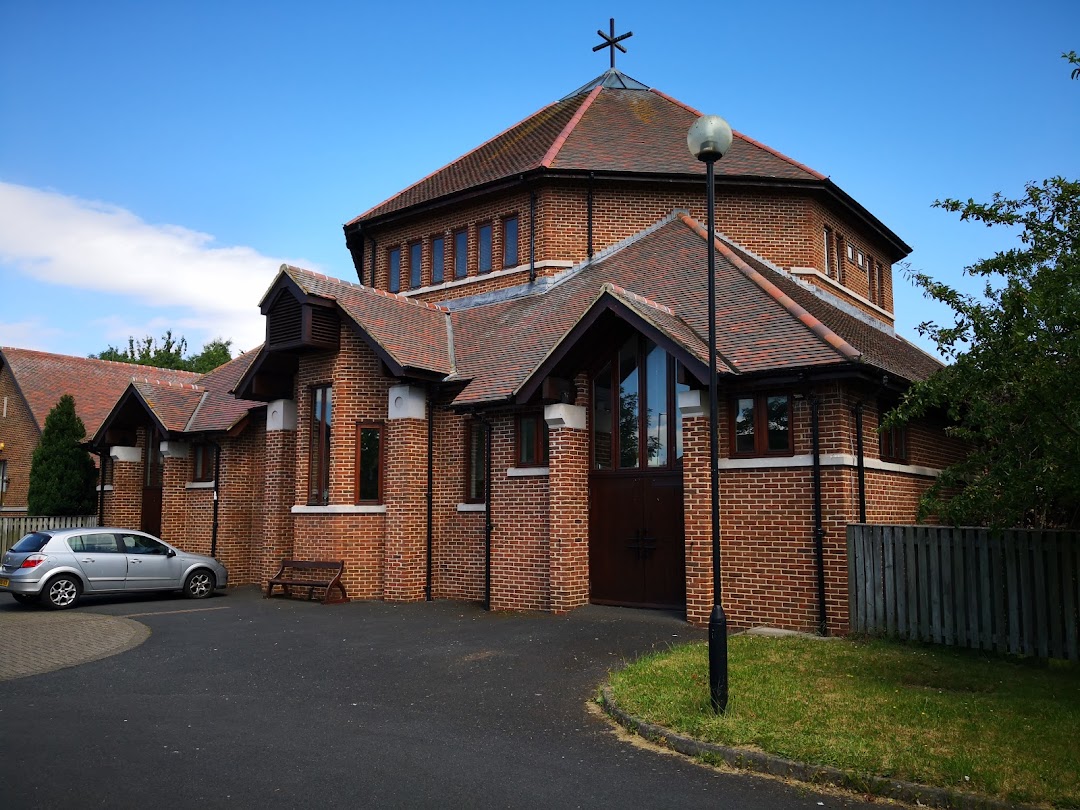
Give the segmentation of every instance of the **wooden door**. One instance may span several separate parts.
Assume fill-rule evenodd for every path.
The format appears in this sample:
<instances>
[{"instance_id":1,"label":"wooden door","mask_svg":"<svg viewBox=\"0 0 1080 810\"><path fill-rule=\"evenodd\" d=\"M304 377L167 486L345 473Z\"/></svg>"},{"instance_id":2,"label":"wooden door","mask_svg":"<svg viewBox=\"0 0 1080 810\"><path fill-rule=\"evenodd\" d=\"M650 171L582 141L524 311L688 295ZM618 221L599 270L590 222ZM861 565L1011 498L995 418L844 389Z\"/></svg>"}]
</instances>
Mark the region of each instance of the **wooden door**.
<instances>
[{"instance_id":1,"label":"wooden door","mask_svg":"<svg viewBox=\"0 0 1080 810\"><path fill-rule=\"evenodd\" d=\"M594 474L590 481L590 577L591 599L594 603L642 607L680 608L685 606L685 567L681 473L666 471L643 474Z\"/></svg>"}]
</instances>

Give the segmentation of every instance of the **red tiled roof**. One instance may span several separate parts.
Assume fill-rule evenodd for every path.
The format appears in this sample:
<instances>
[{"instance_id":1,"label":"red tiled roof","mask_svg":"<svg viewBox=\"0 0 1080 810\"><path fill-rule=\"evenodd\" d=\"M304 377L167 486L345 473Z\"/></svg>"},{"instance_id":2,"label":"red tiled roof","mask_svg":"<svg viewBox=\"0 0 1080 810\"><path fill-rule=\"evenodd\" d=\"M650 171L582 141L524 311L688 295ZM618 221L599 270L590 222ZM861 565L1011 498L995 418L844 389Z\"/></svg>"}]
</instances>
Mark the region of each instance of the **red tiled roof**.
<instances>
[{"instance_id":1,"label":"red tiled roof","mask_svg":"<svg viewBox=\"0 0 1080 810\"><path fill-rule=\"evenodd\" d=\"M251 410L265 406L265 403L236 398L232 393L239 380L246 372L259 353L260 346L235 358L200 378L199 385L207 394L190 417L186 427L187 432L209 432L228 431L248 415Z\"/></svg>"},{"instance_id":2,"label":"red tiled roof","mask_svg":"<svg viewBox=\"0 0 1080 810\"><path fill-rule=\"evenodd\" d=\"M559 101L543 109L489 141L352 220L350 224L402 210L472 188L507 179L532 170L588 171L627 174L704 175L704 165L689 154L686 144L687 129L701 113L658 91L609 87L601 84ZM823 181L825 176L736 131L731 150L716 165L716 176L801 181Z\"/></svg>"},{"instance_id":3,"label":"red tiled roof","mask_svg":"<svg viewBox=\"0 0 1080 810\"><path fill-rule=\"evenodd\" d=\"M199 386L190 384L174 385L157 380L133 380L131 385L145 404L153 413L166 431L170 433L180 433L184 431L190 417L204 397L206 392Z\"/></svg>"},{"instance_id":4,"label":"red tiled roof","mask_svg":"<svg viewBox=\"0 0 1080 810\"><path fill-rule=\"evenodd\" d=\"M395 363L402 369L424 370L447 376L453 367L449 351L446 310L435 305L289 266L283 266L282 270L307 294L335 300L339 308Z\"/></svg>"},{"instance_id":5,"label":"red tiled roof","mask_svg":"<svg viewBox=\"0 0 1080 810\"><path fill-rule=\"evenodd\" d=\"M191 372L155 368L142 365L54 354L4 346L0 351L4 363L10 367L16 383L26 400L39 430L43 427L46 416L64 394L70 394L74 397L77 413L84 423L88 437L93 436L132 380L149 378L179 384L193 384L200 376Z\"/></svg>"}]
</instances>

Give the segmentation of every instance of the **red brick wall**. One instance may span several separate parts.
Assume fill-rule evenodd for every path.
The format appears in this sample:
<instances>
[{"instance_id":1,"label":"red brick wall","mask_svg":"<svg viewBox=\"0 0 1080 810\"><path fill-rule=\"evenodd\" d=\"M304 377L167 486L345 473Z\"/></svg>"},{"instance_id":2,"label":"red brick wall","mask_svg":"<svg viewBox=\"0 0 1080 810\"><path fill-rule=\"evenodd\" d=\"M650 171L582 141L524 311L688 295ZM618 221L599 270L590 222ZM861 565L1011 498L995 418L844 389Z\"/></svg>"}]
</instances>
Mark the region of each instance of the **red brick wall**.
<instances>
[{"instance_id":1,"label":"red brick wall","mask_svg":"<svg viewBox=\"0 0 1080 810\"><path fill-rule=\"evenodd\" d=\"M556 612L563 612L587 603L589 595L589 536L588 525L589 503L589 430L563 427L549 431L550 571L551 609Z\"/></svg>"},{"instance_id":2,"label":"red brick wall","mask_svg":"<svg viewBox=\"0 0 1080 810\"><path fill-rule=\"evenodd\" d=\"M427 558L426 538L427 534L427 424L425 419L393 419L386 424L385 435L387 444L385 481L386 531L384 562L384 598L395 601L418 601L425 597Z\"/></svg>"},{"instance_id":3,"label":"red brick wall","mask_svg":"<svg viewBox=\"0 0 1080 810\"><path fill-rule=\"evenodd\" d=\"M104 501L104 521L106 525L138 531L141 527L142 499L144 479L142 450L145 446L147 430L140 428L138 432L137 445L140 449L139 460L134 462L120 462L110 459L109 463L112 468L112 490L106 491Z\"/></svg>"},{"instance_id":4,"label":"red brick wall","mask_svg":"<svg viewBox=\"0 0 1080 810\"><path fill-rule=\"evenodd\" d=\"M26 507L29 476L33 452L38 443L40 433L22 396L17 389L9 368L5 364L0 370L0 441L5 445L0 454L0 460L6 460L6 475L10 480L7 490L3 496L3 506L6 514L11 514L11 507ZM3 413L6 400L6 415Z\"/></svg>"},{"instance_id":5,"label":"red brick wall","mask_svg":"<svg viewBox=\"0 0 1080 810\"><path fill-rule=\"evenodd\" d=\"M854 292L892 312L892 274L887 245L852 218L827 207L807 193L793 190L768 190L719 187L716 203L717 228L735 241L784 268L812 267L825 272L823 228L828 225L834 233L881 265L883 295L871 294L865 260L862 269L854 262L844 262L844 283ZM469 235L468 275L475 283L425 293L424 299L447 300L523 283L522 274L477 279L477 224L495 220L493 262L496 271L502 267L501 229L496 222L515 213L519 219L519 265L529 262L529 194L512 189L434 213L416 215L373 229L377 240L375 287L388 289L388 251L392 246L402 249L402 292L408 289L408 245L418 240L422 242L422 287L431 283L431 236L447 236L447 282L453 278L450 244L453 231L466 227ZM701 184L597 183L593 190L593 248L595 253L646 228L677 209L686 209L701 222L706 217L705 198ZM548 183L537 189L536 261L550 260L580 262L588 257L588 186L576 182ZM371 241L365 243L364 283L371 280ZM851 298L853 304L878 318L881 314ZM540 276L555 273L558 269L540 270Z\"/></svg>"},{"instance_id":6,"label":"red brick wall","mask_svg":"<svg viewBox=\"0 0 1080 810\"><path fill-rule=\"evenodd\" d=\"M295 468L297 452L296 430L264 431L265 442L263 451L264 467L263 471L262 514L263 530L253 543L253 574L258 576L261 585L276 574L281 560L294 557L293 530L293 517L290 510L295 502Z\"/></svg>"}]
</instances>

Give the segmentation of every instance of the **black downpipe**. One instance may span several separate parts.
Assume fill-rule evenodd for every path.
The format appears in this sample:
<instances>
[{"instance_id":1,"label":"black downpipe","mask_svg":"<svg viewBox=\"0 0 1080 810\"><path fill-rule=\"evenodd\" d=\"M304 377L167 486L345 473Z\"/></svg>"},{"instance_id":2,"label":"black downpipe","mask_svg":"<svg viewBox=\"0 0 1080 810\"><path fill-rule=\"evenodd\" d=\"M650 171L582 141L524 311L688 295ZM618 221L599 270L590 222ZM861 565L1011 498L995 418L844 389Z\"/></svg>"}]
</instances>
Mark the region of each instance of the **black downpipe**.
<instances>
[{"instance_id":1,"label":"black downpipe","mask_svg":"<svg viewBox=\"0 0 1080 810\"><path fill-rule=\"evenodd\" d=\"M219 521L220 465L221 453L221 446L215 442L212 444L215 450L212 526L211 549L210 556L216 558Z\"/></svg>"},{"instance_id":2,"label":"black downpipe","mask_svg":"<svg viewBox=\"0 0 1080 810\"><path fill-rule=\"evenodd\" d=\"M101 527L105 526L104 513L105 484L107 478L107 474L106 465L111 458L107 449L98 452L99 460L99 484L98 507L98 526ZM3 486L3 482L0 482L0 486Z\"/></svg>"},{"instance_id":3,"label":"black downpipe","mask_svg":"<svg viewBox=\"0 0 1080 810\"><path fill-rule=\"evenodd\" d=\"M485 600L484 605L486 610L491 610L492 548L492 534L493 530L492 511L492 441L493 427L491 422L485 418L482 422L485 428L485 462L486 466L485 481Z\"/></svg>"},{"instance_id":4,"label":"black downpipe","mask_svg":"<svg viewBox=\"0 0 1080 810\"><path fill-rule=\"evenodd\" d=\"M594 242L593 237L593 220L594 198L593 189L594 173L590 171L587 189L587 253L589 261L593 258L594 252L593 246Z\"/></svg>"},{"instance_id":5,"label":"black downpipe","mask_svg":"<svg viewBox=\"0 0 1080 810\"><path fill-rule=\"evenodd\" d=\"M814 548L816 565L818 600L818 630L820 635L824 636L828 635L826 604L825 599L825 585L823 543L824 533L822 517L821 474L819 431L819 399L815 396L810 396L811 418L811 433L813 461Z\"/></svg>"},{"instance_id":6,"label":"black downpipe","mask_svg":"<svg viewBox=\"0 0 1080 810\"><path fill-rule=\"evenodd\" d=\"M434 390L432 386L428 386L427 421L427 491L426 505L427 515L426 573L425 596L426 601L433 601L433 481L434 477L433 462L434 407L435 403Z\"/></svg>"},{"instance_id":7,"label":"black downpipe","mask_svg":"<svg viewBox=\"0 0 1080 810\"><path fill-rule=\"evenodd\" d=\"M854 407L856 435L859 500L859 519L860 523L866 524L866 498L863 427L863 404L860 400Z\"/></svg>"},{"instance_id":8,"label":"black downpipe","mask_svg":"<svg viewBox=\"0 0 1080 810\"><path fill-rule=\"evenodd\" d=\"M536 272L535 264L536 260L536 226L537 204L537 196L535 190L530 190L530 264L529 277L530 283L535 282Z\"/></svg>"}]
</instances>

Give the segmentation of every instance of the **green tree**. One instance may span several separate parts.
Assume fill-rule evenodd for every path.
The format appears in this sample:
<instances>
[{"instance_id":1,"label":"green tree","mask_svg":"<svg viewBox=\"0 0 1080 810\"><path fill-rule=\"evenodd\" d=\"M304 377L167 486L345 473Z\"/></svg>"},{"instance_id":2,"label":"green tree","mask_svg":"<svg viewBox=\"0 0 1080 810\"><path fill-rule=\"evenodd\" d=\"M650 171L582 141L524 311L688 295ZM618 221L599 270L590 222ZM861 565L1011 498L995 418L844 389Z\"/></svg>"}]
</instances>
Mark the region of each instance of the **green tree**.
<instances>
[{"instance_id":1,"label":"green tree","mask_svg":"<svg viewBox=\"0 0 1080 810\"><path fill-rule=\"evenodd\" d=\"M159 341L149 335L138 341L129 336L128 348L124 349L110 345L107 349L90 357L98 359L140 364L168 369L194 371L200 373L206 373L230 360L232 341L216 338L205 344L201 352L185 357L187 342L184 337L174 338L171 330L167 330Z\"/></svg>"},{"instance_id":2,"label":"green tree","mask_svg":"<svg viewBox=\"0 0 1080 810\"><path fill-rule=\"evenodd\" d=\"M926 296L949 306L954 313L952 325L922 324L919 332L930 337L950 364L924 382L915 384L884 422L890 427L944 408L950 420L949 432L964 441L969 451L964 459L946 469L922 499L921 516L934 512L948 522L1009 526L1063 527L1080 525L1080 222L1080 183L1057 178L1027 185L1024 196L1014 200L996 193L990 203L945 199L934 206L959 214L962 220L1020 229L1020 245L966 267L965 274L986 279L982 296L967 295L922 273L909 274Z\"/></svg>"},{"instance_id":3,"label":"green tree","mask_svg":"<svg viewBox=\"0 0 1080 810\"><path fill-rule=\"evenodd\" d=\"M65 394L47 416L40 440L33 454L28 489L28 514L33 515L89 515L95 511L95 488L97 473L90 454L78 445L85 439L85 426L77 414L73 397Z\"/></svg>"}]
</instances>

